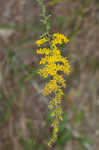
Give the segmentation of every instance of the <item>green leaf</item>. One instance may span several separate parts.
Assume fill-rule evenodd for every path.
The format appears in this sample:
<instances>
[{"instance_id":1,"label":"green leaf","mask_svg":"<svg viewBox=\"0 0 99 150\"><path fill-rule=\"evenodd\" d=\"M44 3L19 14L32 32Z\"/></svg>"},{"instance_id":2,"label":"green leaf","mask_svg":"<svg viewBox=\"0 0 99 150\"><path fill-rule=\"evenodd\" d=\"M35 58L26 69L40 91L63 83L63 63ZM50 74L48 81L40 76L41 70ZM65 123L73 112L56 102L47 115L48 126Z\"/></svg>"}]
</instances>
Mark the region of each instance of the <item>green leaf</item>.
<instances>
[{"instance_id":1,"label":"green leaf","mask_svg":"<svg viewBox=\"0 0 99 150\"><path fill-rule=\"evenodd\" d=\"M2 98L2 93L0 93L0 101Z\"/></svg>"},{"instance_id":2,"label":"green leaf","mask_svg":"<svg viewBox=\"0 0 99 150\"><path fill-rule=\"evenodd\" d=\"M29 80L32 78L33 78L34 75L36 75L40 68L41 70L42 66L37 67L39 68L34 69L30 68L31 73L30 73L24 77L24 80L28 81ZM27 67L27 69L28 69L28 68Z\"/></svg>"},{"instance_id":3,"label":"green leaf","mask_svg":"<svg viewBox=\"0 0 99 150\"><path fill-rule=\"evenodd\" d=\"M44 4L42 8L44 15L46 11L46 8Z\"/></svg>"},{"instance_id":4,"label":"green leaf","mask_svg":"<svg viewBox=\"0 0 99 150\"><path fill-rule=\"evenodd\" d=\"M67 131L63 133L63 134L59 136L57 141L56 144L61 145L65 144L71 137L72 136L72 132L71 129L67 129Z\"/></svg>"},{"instance_id":5,"label":"green leaf","mask_svg":"<svg viewBox=\"0 0 99 150\"><path fill-rule=\"evenodd\" d=\"M60 135L63 131L64 132L65 127L66 129L66 125L68 118L68 113L66 112L64 112L63 116L63 120L60 125L59 132Z\"/></svg>"},{"instance_id":6,"label":"green leaf","mask_svg":"<svg viewBox=\"0 0 99 150\"><path fill-rule=\"evenodd\" d=\"M84 144L92 144L92 142L89 138L83 137L76 137L76 140Z\"/></svg>"}]
</instances>

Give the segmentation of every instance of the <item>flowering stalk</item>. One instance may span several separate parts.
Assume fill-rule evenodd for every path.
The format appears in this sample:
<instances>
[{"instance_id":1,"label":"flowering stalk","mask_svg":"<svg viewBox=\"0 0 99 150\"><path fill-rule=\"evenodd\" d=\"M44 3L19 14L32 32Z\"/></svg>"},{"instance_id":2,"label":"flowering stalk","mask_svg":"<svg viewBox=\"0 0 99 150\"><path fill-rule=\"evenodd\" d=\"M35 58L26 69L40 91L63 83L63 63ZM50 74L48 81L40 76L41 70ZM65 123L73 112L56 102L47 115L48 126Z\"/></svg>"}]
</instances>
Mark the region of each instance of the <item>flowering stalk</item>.
<instances>
[{"instance_id":1,"label":"flowering stalk","mask_svg":"<svg viewBox=\"0 0 99 150\"><path fill-rule=\"evenodd\" d=\"M59 127L60 121L63 119L62 116L63 111L61 105L62 96L64 95L63 92L63 87L64 89L66 85L65 80L63 75L69 75L70 71L70 65L67 58L62 56L61 53L60 49L59 47L69 42L68 38L62 34L59 33L49 34L50 27L50 23L48 21L50 15L46 16L46 8L44 4L43 0L36 0L41 6L42 10L42 14L41 12L42 19L40 20L45 26L45 31L43 35L42 34L41 39L36 41L36 45L39 47L36 51L36 53L43 56L40 61L40 65L41 65L44 67L38 71L38 74L44 78L49 78L50 76L50 80L45 86L43 90L42 88L42 93L44 96L53 95L52 99L50 101L48 106L49 110L51 110L52 124L50 125L54 128L53 129L52 137L48 143L49 146L51 146L57 139ZM46 43L47 43L47 49L46 47L42 48L41 46Z\"/></svg>"},{"instance_id":2,"label":"flowering stalk","mask_svg":"<svg viewBox=\"0 0 99 150\"><path fill-rule=\"evenodd\" d=\"M38 73L44 78L52 77L51 78L51 80L47 83L42 91L43 95L47 96L51 94L53 95L53 97L50 101L48 107L51 111L51 115L53 122L52 120L52 124L53 130L52 137L48 143L49 147L50 146L57 140L57 136L59 128L59 124L62 119L62 115L63 111L61 105L61 101L63 94L63 93L62 89L65 88L65 80L62 74L69 75L70 71L70 65L67 58L66 58L62 56L59 48L58 47L64 44L66 44L70 41L67 38L67 37L62 34L58 33L54 33L49 39L45 37L41 38L41 39L36 41L36 45L39 47L43 44L48 42L49 46L49 48L40 48L36 50L36 53L45 56L40 59L40 65L43 65L43 69L40 69Z\"/></svg>"},{"instance_id":3,"label":"flowering stalk","mask_svg":"<svg viewBox=\"0 0 99 150\"><path fill-rule=\"evenodd\" d=\"M48 35L49 35L50 26L50 22L47 20L52 16L50 15L46 15L46 8L43 0L35 0L40 4L42 11L43 12L39 15L42 16L42 20L41 18L40 21L45 27L45 31L41 37Z\"/></svg>"}]
</instances>

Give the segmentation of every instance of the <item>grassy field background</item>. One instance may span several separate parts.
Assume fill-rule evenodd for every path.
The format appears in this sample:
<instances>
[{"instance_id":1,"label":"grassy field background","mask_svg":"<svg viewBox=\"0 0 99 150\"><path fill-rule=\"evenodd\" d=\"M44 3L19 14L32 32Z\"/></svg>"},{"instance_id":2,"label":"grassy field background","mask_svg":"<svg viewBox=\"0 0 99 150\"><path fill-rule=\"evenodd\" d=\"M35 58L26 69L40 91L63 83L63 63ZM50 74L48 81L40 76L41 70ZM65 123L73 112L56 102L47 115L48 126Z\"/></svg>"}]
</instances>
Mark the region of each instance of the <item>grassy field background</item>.
<instances>
[{"instance_id":1,"label":"grassy field background","mask_svg":"<svg viewBox=\"0 0 99 150\"><path fill-rule=\"evenodd\" d=\"M36 47L35 42L40 36L44 32L44 28L40 22L40 15L41 9L35 0L7 0L0 0L0 150L50 150L50 148L46 145L51 134L50 119L47 106L48 102L48 97L43 97L40 91L46 82L36 74L39 66L39 57L35 53ZM64 111L64 119L61 124L59 131L59 135L56 144L51 149L54 150L99 150L99 80L99 0L45 0L45 4L47 8L47 13L50 13L52 16L50 20L51 24L51 32L60 32L68 36L70 40L70 42L62 53L64 56L68 56L71 63L72 69L71 75L67 79L67 87L64 91L65 95L62 104Z\"/></svg>"}]
</instances>

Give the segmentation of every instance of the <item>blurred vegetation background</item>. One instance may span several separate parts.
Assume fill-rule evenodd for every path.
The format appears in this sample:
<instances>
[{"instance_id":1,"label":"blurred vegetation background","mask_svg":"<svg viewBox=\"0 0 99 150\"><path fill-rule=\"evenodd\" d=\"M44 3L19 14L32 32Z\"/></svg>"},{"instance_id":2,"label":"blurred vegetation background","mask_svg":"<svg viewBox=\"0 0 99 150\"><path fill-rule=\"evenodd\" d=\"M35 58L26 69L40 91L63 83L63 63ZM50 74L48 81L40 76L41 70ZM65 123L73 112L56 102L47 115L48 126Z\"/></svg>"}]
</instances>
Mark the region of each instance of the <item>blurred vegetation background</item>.
<instances>
[{"instance_id":1,"label":"blurred vegetation background","mask_svg":"<svg viewBox=\"0 0 99 150\"><path fill-rule=\"evenodd\" d=\"M48 102L48 97L43 97L40 91L45 83L43 79L39 77L36 73L39 66L39 57L35 53L35 42L40 36L44 32L44 28L40 22L40 17L41 9L35 0L0 0L0 150L49 150L50 148L46 145L51 134L50 119L47 106ZM64 91L65 95L62 104L64 111L63 115L64 119L61 124L59 132L59 136L55 145L51 149L54 150L98 150L99 144L99 74L99 0L44 0L47 9L47 13L52 15L50 20L52 27L50 32L60 32L68 36L70 40L70 42L62 53L64 56L68 56L70 61L71 61L72 71L71 75L67 79L67 87Z\"/></svg>"}]
</instances>

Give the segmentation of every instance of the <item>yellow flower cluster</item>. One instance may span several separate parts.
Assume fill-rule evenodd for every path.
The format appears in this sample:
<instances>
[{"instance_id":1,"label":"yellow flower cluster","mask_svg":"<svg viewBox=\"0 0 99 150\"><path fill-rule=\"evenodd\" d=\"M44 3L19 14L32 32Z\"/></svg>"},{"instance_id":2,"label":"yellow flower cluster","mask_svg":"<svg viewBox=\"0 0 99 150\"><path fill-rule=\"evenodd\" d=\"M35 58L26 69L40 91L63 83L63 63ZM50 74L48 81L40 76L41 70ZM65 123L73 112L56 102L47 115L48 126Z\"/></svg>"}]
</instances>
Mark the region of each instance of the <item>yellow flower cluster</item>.
<instances>
[{"instance_id":1,"label":"yellow flower cluster","mask_svg":"<svg viewBox=\"0 0 99 150\"><path fill-rule=\"evenodd\" d=\"M52 39L53 37L52 44L52 45L56 47L56 44L61 44L70 42L69 41L67 37L66 37L62 34L58 33L54 33Z\"/></svg>"},{"instance_id":2,"label":"yellow flower cluster","mask_svg":"<svg viewBox=\"0 0 99 150\"><path fill-rule=\"evenodd\" d=\"M41 48L37 50L37 54L42 54L49 55L50 53L50 49L45 48Z\"/></svg>"},{"instance_id":3,"label":"yellow flower cluster","mask_svg":"<svg viewBox=\"0 0 99 150\"><path fill-rule=\"evenodd\" d=\"M63 74L69 75L70 71L70 65L67 58L66 58L62 56L59 47L58 49L58 45L65 44L67 44L69 41L67 37L62 34L58 33L54 33L52 36L51 40L48 42L52 44L48 47L50 48L41 48L37 49L36 53L38 54L42 54L45 56L40 60L40 64L44 66L42 70L41 68L38 73L44 78L51 77L51 80L47 83L42 91L43 95L50 95L52 92L54 96L55 95L53 99L51 100L50 101L48 107L51 111L51 116L53 119L52 125L53 129L53 132L52 137L48 144L49 146L57 140L57 132L58 134L60 120L62 120L62 113L63 113L62 109L60 105L63 94L62 88L65 88L66 83L65 82L63 75L60 73L63 72ZM37 46L41 46L44 43L49 41L44 37L36 42Z\"/></svg>"}]
</instances>

